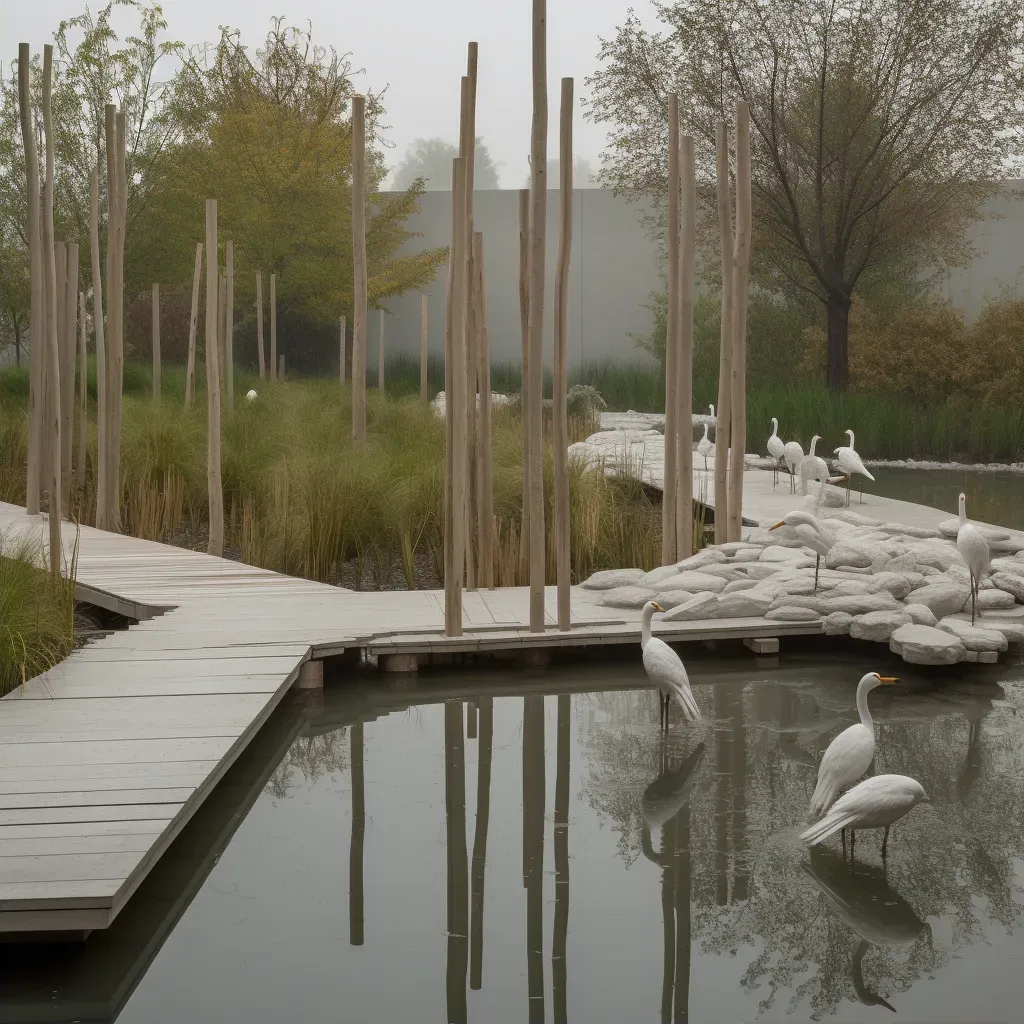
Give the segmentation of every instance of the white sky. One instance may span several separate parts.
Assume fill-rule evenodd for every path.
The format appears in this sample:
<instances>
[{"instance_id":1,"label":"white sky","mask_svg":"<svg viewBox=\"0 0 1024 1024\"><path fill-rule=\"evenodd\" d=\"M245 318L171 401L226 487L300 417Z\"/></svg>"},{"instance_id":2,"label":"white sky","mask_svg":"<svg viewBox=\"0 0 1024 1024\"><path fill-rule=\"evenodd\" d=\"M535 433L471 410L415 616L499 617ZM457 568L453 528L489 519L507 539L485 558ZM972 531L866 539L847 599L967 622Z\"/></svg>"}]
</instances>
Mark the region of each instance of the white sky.
<instances>
[{"instance_id":1,"label":"white sky","mask_svg":"<svg viewBox=\"0 0 1024 1024\"><path fill-rule=\"evenodd\" d=\"M315 41L352 54L353 68L366 67L367 74L356 78L357 88L387 89L387 136L396 147L387 155L390 167L398 163L413 138L438 136L457 140L459 85L465 66L466 42L475 38L480 47L477 129L499 166L503 187L520 188L528 170L531 109L530 76L530 0L390 0L356 3L333 0L299 0L287 6L261 0L163 0L169 37L190 44L216 40L221 23L240 28L246 45L254 45L264 38L272 16L287 12L290 24L312 22ZM631 2L644 22L655 25L650 0L548 0L549 151L557 152L559 79L564 76L575 77L577 98L585 92L583 79L595 69L600 37L608 37L623 20ZM86 0L0 0L0 59L5 65L16 56L19 41L31 42L34 53L50 40L59 20L81 14ZM574 124L575 152L597 168L605 131L585 121L579 111ZM90 0L94 13L103 3Z\"/></svg>"}]
</instances>

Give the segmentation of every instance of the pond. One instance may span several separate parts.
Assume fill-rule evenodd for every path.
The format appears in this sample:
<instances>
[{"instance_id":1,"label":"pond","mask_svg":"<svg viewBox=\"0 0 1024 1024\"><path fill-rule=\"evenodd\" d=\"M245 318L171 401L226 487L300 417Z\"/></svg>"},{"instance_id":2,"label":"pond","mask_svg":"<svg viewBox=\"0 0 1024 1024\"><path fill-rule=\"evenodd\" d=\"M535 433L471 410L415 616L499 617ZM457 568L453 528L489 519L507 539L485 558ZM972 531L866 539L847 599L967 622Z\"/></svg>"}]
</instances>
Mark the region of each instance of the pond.
<instances>
[{"instance_id":1,"label":"pond","mask_svg":"<svg viewBox=\"0 0 1024 1024\"><path fill-rule=\"evenodd\" d=\"M666 739L659 730L657 701L636 659L596 661L539 672L493 670L423 675L416 684L350 683L327 689L321 706L290 699L270 721L109 930L75 946L5 951L0 1016L5 1022L83 1020L146 1024L300 1021L537 1022L880 1020L974 1021L1020 1019L1017 970L1024 957L1024 828L1024 669L1011 664L901 677L900 685L871 694L880 747L874 771L913 774L932 797L893 828L883 869L877 832L860 833L854 869L841 860L837 841L809 854L799 841L821 751L839 728L855 720L854 686L870 665L853 648L829 659L816 649L772 662L687 648L694 690L707 721L695 728L674 717Z\"/></svg>"},{"instance_id":2,"label":"pond","mask_svg":"<svg viewBox=\"0 0 1024 1024\"><path fill-rule=\"evenodd\" d=\"M867 492L946 510L953 516L957 515L959 493L966 493L969 518L1024 531L1024 474L1005 472L982 472L966 470L904 469L877 467L870 469L877 481L863 481ZM854 501L862 478L855 476Z\"/></svg>"}]
</instances>

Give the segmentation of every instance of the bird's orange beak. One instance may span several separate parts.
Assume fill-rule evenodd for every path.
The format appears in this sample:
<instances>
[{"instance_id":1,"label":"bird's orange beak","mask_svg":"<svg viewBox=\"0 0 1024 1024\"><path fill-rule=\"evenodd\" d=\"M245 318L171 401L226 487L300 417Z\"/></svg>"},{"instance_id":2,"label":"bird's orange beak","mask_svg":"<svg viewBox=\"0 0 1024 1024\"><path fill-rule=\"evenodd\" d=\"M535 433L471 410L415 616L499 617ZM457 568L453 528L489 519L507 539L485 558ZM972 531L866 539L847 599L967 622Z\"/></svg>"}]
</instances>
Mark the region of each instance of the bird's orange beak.
<instances>
[{"instance_id":1,"label":"bird's orange beak","mask_svg":"<svg viewBox=\"0 0 1024 1024\"><path fill-rule=\"evenodd\" d=\"M769 527L769 531L773 531L785 525L784 521L780 521Z\"/></svg>"},{"instance_id":2,"label":"bird's orange beak","mask_svg":"<svg viewBox=\"0 0 1024 1024\"><path fill-rule=\"evenodd\" d=\"M883 677L879 675L878 678L881 684L891 685L899 681L898 677Z\"/></svg>"},{"instance_id":3,"label":"bird's orange beak","mask_svg":"<svg viewBox=\"0 0 1024 1024\"><path fill-rule=\"evenodd\" d=\"M664 613L664 610L662 606L656 602L652 602L654 610L661 613Z\"/></svg>"}]
</instances>

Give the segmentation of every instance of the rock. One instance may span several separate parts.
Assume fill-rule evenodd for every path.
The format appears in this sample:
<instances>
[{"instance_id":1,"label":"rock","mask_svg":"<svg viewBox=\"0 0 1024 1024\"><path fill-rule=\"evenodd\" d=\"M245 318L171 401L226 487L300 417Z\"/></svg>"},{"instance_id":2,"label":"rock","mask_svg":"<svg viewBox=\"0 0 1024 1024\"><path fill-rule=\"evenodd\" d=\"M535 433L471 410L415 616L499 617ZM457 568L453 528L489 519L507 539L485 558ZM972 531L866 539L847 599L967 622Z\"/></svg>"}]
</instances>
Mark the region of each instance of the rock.
<instances>
[{"instance_id":1,"label":"rock","mask_svg":"<svg viewBox=\"0 0 1024 1024\"><path fill-rule=\"evenodd\" d=\"M837 514L834 518L839 521L855 526L868 527L879 527L885 525L883 521L871 518L857 513L850 510L845 510Z\"/></svg>"},{"instance_id":2,"label":"rock","mask_svg":"<svg viewBox=\"0 0 1024 1024\"><path fill-rule=\"evenodd\" d=\"M919 567L927 565L944 572L954 565L964 565L963 561L954 545L942 542L925 542L911 548Z\"/></svg>"},{"instance_id":3,"label":"rock","mask_svg":"<svg viewBox=\"0 0 1024 1024\"><path fill-rule=\"evenodd\" d=\"M759 552L759 549L754 546L742 541L736 542L726 542L713 546L716 550L727 556L733 556L745 550L754 550Z\"/></svg>"},{"instance_id":4,"label":"rock","mask_svg":"<svg viewBox=\"0 0 1024 1024\"><path fill-rule=\"evenodd\" d=\"M587 580L582 583L582 588L588 590L610 590L618 587L634 585L638 583L645 574L639 569L613 569L599 571L592 574Z\"/></svg>"},{"instance_id":5,"label":"rock","mask_svg":"<svg viewBox=\"0 0 1024 1024\"><path fill-rule=\"evenodd\" d=\"M871 612L889 610L897 607L897 602L888 591L881 591L876 593L825 598L823 605L823 612L828 613L839 611L846 612L852 615L861 615Z\"/></svg>"},{"instance_id":6,"label":"rock","mask_svg":"<svg viewBox=\"0 0 1024 1024\"><path fill-rule=\"evenodd\" d=\"M658 592L681 591L687 591L691 593L708 592L718 593L724 590L727 582L724 578L695 571L679 572L652 585Z\"/></svg>"},{"instance_id":7,"label":"rock","mask_svg":"<svg viewBox=\"0 0 1024 1024\"><path fill-rule=\"evenodd\" d=\"M966 658L966 648L955 636L948 632L934 627L914 624L906 624L894 631L890 638L890 649L908 663L926 665L941 665L954 664Z\"/></svg>"},{"instance_id":8,"label":"rock","mask_svg":"<svg viewBox=\"0 0 1024 1024\"><path fill-rule=\"evenodd\" d=\"M930 608L925 605L914 602L905 605L903 610L910 616L913 623L921 625L936 626L938 621L935 615Z\"/></svg>"},{"instance_id":9,"label":"rock","mask_svg":"<svg viewBox=\"0 0 1024 1024\"><path fill-rule=\"evenodd\" d=\"M756 580L764 580L779 572L781 567L776 564L758 562L752 563L747 567L747 577Z\"/></svg>"},{"instance_id":10,"label":"rock","mask_svg":"<svg viewBox=\"0 0 1024 1024\"><path fill-rule=\"evenodd\" d=\"M886 523L886 529L891 533L921 539L939 538L941 535L939 530L927 528L911 526L897 523Z\"/></svg>"},{"instance_id":11,"label":"rock","mask_svg":"<svg viewBox=\"0 0 1024 1024\"><path fill-rule=\"evenodd\" d=\"M886 589L898 600L903 600L911 591L911 584L902 574L884 571L874 574L870 579L870 585L879 590Z\"/></svg>"},{"instance_id":12,"label":"rock","mask_svg":"<svg viewBox=\"0 0 1024 1024\"><path fill-rule=\"evenodd\" d=\"M911 624L913 620L909 614L903 609L894 609L867 613L854 619L849 629L850 636L859 639L881 642L887 641L895 630L905 625Z\"/></svg>"},{"instance_id":13,"label":"rock","mask_svg":"<svg viewBox=\"0 0 1024 1024\"><path fill-rule=\"evenodd\" d=\"M750 590L720 595L718 605L718 618L761 617L769 610L774 597L773 593L762 591L758 587Z\"/></svg>"},{"instance_id":14,"label":"rock","mask_svg":"<svg viewBox=\"0 0 1024 1024\"><path fill-rule=\"evenodd\" d=\"M758 561L761 553L764 549L760 547L749 546L737 552L731 557L730 561L737 563L745 563Z\"/></svg>"},{"instance_id":15,"label":"rock","mask_svg":"<svg viewBox=\"0 0 1024 1024\"><path fill-rule=\"evenodd\" d=\"M999 555L1015 554L1024 549L1024 541L1012 537L1008 539L1000 541L989 541L989 546L990 554Z\"/></svg>"},{"instance_id":16,"label":"rock","mask_svg":"<svg viewBox=\"0 0 1024 1024\"><path fill-rule=\"evenodd\" d=\"M652 588L635 585L622 586L602 592L596 600L597 604L608 607L627 609L641 609L648 601L657 600L658 596Z\"/></svg>"},{"instance_id":17,"label":"rock","mask_svg":"<svg viewBox=\"0 0 1024 1024\"><path fill-rule=\"evenodd\" d=\"M790 605L785 605L778 608L771 609L765 613L765 618L776 621L817 621L821 616L813 609Z\"/></svg>"},{"instance_id":18,"label":"rock","mask_svg":"<svg viewBox=\"0 0 1024 1024\"><path fill-rule=\"evenodd\" d=\"M850 566L864 568L870 567L874 560L876 552L852 543L838 540L825 557L825 564L827 568L836 569L842 566Z\"/></svg>"},{"instance_id":19,"label":"rock","mask_svg":"<svg viewBox=\"0 0 1024 1024\"><path fill-rule=\"evenodd\" d=\"M807 556L801 547L790 547L774 546L763 549L758 561L770 563L785 563L795 565L803 564L806 560Z\"/></svg>"},{"instance_id":20,"label":"rock","mask_svg":"<svg viewBox=\"0 0 1024 1024\"><path fill-rule=\"evenodd\" d=\"M1014 607L1015 602L1013 594L997 588L996 589L984 590L979 591L977 602L977 608L979 612L1005 609ZM969 597L961 610L969 614L971 610L971 601Z\"/></svg>"},{"instance_id":21,"label":"rock","mask_svg":"<svg viewBox=\"0 0 1024 1024\"><path fill-rule=\"evenodd\" d=\"M1018 575L1024 576L1024 559L1016 557L998 556L991 559L990 566L993 571L1006 571Z\"/></svg>"},{"instance_id":22,"label":"rock","mask_svg":"<svg viewBox=\"0 0 1024 1024\"><path fill-rule=\"evenodd\" d=\"M972 523L987 541L1010 540L1010 532L983 524ZM938 529L942 535L955 541L959 531L960 525L959 518L951 518L940 523Z\"/></svg>"},{"instance_id":23,"label":"rock","mask_svg":"<svg viewBox=\"0 0 1024 1024\"><path fill-rule=\"evenodd\" d=\"M707 592L703 592L695 595L690 595L688 600L671 609L662 617L662 621L686 621L700 619L708 619L717 617L719 601L717 594Z\"/></svg>"},{"instance_id":24,"label":"rock","mask_svg":"<svg viewBox=\"0 0 1024 1024\"><path fill-rule=\"evenodd\" d=\"M850 579L842 580L834 585L830 591L830 596L845 596L862 595L877 592L878 588L873 585L871 577L866 577L859 579Z\"/></svg>"},{"instance_id":25,"label":"rock","mask_svg":"<svg viewBox=\"0 0 1024 1024\"><path fill-rule=\"evenodd\" d=\"M900 573L909 572L918 573L918 564L914 554L908 551L889 560L883 567L883 571Z\"/></svg>"},{"instance_id":26,"label":"rock","mask_svg":"<svg viewBox=\"0 0 1024 1024\"><path fill-rule=\"evenodd\" d=\"M969 588L946 578L940 581L929 583L913 591L913 599L914 603L926 605L939 619L960 610L969 594Z\"/></svg>"},{"instance_id":27,"label":"rock","mask_svg":"<svg viewBox=\"0 0 1024 1024\"><path fill-rule=\"evenodd\" d=\"M809 574L805 577L800 577L789 580L779 581L786 594L793 595L813 595L815 591L813 575Z\"/></svg>"},{"instance_id":28,"label":"rock","mask_svg":"<svg viewBox=\"0 0 1024 1024\"><path fill-rule=\"evenodd\" d=\"M1013 596L1016 601L1024 603L1024 576L1018 576L1004 571L1000 571L992 574L991 581L996 588Z\"/></svg>"},{"instance_id":29,"label":"rock","mask_svg":"<svg viewBox=\"0 0 1024 1024\"><path fill-rule=\"evenodd\" d=\"M663 581L680 574L681 570L674 565L659 566L643 575L640 581L641 585L653 586Z\"/></svg>"},{"instance_id":30,"label":"rock","mask_svg":"<svg viewBox=\"0 0 1024 1024\"><path fill-rule=\"evenodd\" d=\"M710 546L704 548L695 554L676 563L675 570L693 570L705 565L724 562L726 556L718 547Z\"/></svg>"},{"instance_id":31,"label":"rock","mask_svg":"<svg viewBox=\"0 0 1024 1024\"><path fill-rule=\"evenodd\" d=\"M712 564L701 567L698 573L719 577L728 582L739 579L748 579L746 573L740 568L727 564Z\"/></svg>"},{"instance_id":32,"label":"rock","mask_svg":"<svg viewBox=\"0 0 1024 1024\"><path fill-rule=\"evenodd\" d=\"M847 635L855 617L845 612L833 612L824 617L823 622L823 630L826 635Z\"/></svg>"},{"instance_id":33,"label":"rock","mask_svg":"<svg viewBox=\"0 0 1024 1024\"><path fill-rule=\"evenodd\" d=\"M751 589L759 585L758 581L749 579L738 579L726 583L723 593L727 594Z\"/></svg>"},{"instance_id":34,"label":"rock","mask_svg":"<svg viewBox=\"0 0 1024 1024\"><path fill-rule=\"evenodd\" d=\"M818 615L824 614L824 606L827 599L824 595L793 595L786 592L780 592L775 598L771 606L771 611L783 607L799 607L812 610Z\"/></svg>"},{"instance_id":35,"label":"rock","mask_svg":"<svg viewBox=\"0 0 1024 1024\"><path fill-rule=\"evenodd\" d=\"M1008 641L1002 632L978 626L971 626L968 622L944 617L939 623L938 628L955 636L961 641L967 650L1001 652L1007 649Z\"/></svg>"},{"instance_id":36,"label":"rock","mask_svg":"<svg viewBox=\"0 0 1024 1024\"><path fill-rule=\"evenodd\" d=\"M1001 633L1009 643L1024 643L1024 621L995 618L995 613L989 613L981 620L976 620L984 630ZM954 616L948 616L943 621L959 621L970 626L970 614L959 613Z\"/></svg>"}]
</instances>

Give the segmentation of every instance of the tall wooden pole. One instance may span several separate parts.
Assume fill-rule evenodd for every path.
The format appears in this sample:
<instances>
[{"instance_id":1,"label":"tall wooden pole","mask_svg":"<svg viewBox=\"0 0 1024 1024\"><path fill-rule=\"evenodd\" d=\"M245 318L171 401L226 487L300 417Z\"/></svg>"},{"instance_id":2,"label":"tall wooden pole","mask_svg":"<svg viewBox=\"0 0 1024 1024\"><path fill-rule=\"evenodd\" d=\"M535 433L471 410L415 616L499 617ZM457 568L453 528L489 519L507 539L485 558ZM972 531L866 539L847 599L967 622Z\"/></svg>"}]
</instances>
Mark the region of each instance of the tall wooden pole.
<instances>
[{"instance_id":1,"label":"tall wooden pole","mask_svg":"<svg viewBox=\"0 0 1024 1024\"><path fill-rule=\"evenodd\" d=\"M748 103L742 101L737 103L735 118L736 152L736 227L733 258L734 266L733 278L731 395L732 407L729 525L729 540L740 541L742 525L743 472L746 436L746 341L749 259L751 240L751 177Z\"/></svg>"},{"instance_id":2,"label":"tall wooden pole","mask_svg":"<svg viewBox=\"0 0 1024 1024\"><path fill-rule=\"evenodd\" d=\"M225 365L226 310L226 277L221 273L218 277L217 303L218 315L218 341L217 352L219 364L220 378L222 387L226 376Z\"/></svg>"},{"instance_id":3,"label":"tall wooden pole","mask_svg":"<svg viewBox=\"0 0 1024 1024\"><path fill-rule=\"evenodd\" d=\"M45 346L43 273L40 238L38 157L36 147L36 135L30 89L31 56L29 44L22 42L19 46L19 105L27 183L27 222L30 262L30 320L31 340L29 385L27 481L26 512L30 515L39 515L42 475L42 388Z\"/></svg>"},{"instance_id":4,"label":"tall wooden pole","mask_svg":"<svg viewBox=\"0 0 1024 1024\"><path fill-rule=\"evenodd\" d=\"M278 362L277 355L277 327L276 304L276 273L270 273L270 351L269 374L270 379L276 379Z\"/></svg>"},{"instance_id":5,"label":"tall wooden pole","mask_svg":"<svg viewBox=\"0 0 1024 1024\"><path fill-rule=\"evenodd\" d=\"M662 565L669 565L676 562L677 487L679 482L677 473L678 413L679 283L679 147L678 96L672 92L668 97L668 123L669 131L668 158L667 291L666 344L665 361L665 419L662 516Z\"/></svg>"},{"instance_id":6,"label":"tall wooden pole","mask_svg":"<svg viewBox=\"0 0 1024 1024\"><path fill-rule=\"evenodd\" d=\"M151 308L152 318L152 365L153 399L155 403L159 403L162 391L161 380L160 316L159 283L153 283Z\"/></svg>"},{"instance_id":7,"label":"tall wooden pole","mask_svg":"<svg viewBox=\"0 0 1024 1024\"><path fill-rule=\"evenodd\" d=\"M352 217L353 286L352 418L352 438L357 441L365 440L366 433L366 394L367 276L365 222L365 97L356 94L352 98Z\"/></svg>"},{"instance_id":8,"label":"tall wooden pole","mask_svg":"<svg viewBox=\"0 0 1024 1024\"><path fill-rule=\"evenodd\" d=\"M199 242L196 247L193 283L192 288L185 390L185 407L189 408L193 403L195 392L196 351L198 310L203 256L203 243ZM262 340L262 316L258 328ZM262 360L261 362L261 377L262 375Z\"/></svg>"},{"instance_id":9,"label":"tall wooden pole","mask_svg":"<svg viewBox=\"0 0 1024 1024\"><path fill-rule=\"evenodd\" d=\"M529 438L530 478L530 632L543 632L545 624L545 564L546 560L542 452L542 351L545 275L547 185L547 144L548 128L546 0L532 0L532 78L533 108L531 142L531 177L529 337L531 409Z\"/></svg>"},{"instance_id":10,"label":"tall wooden pole","mask_svg":"<svg viewBox=\"0 0 1024 1024\"><path fill-rule=\"evenodd\" d=\"M529 512L530 508L529 487L530 434L529 429L531 410L529 363L529 267L530 241L530 189L521 189L519 193L519 295L522 355L521 362L520 415L521 419L523 463L522 492L522 506L520 530L520 573L524 579L528 578L529 564Z\"/></svg>"},{"instance_id":11,"label":"tall wooden pole","mask_svg":"<svg viewBox=\"0 0 1024 1024\"><path fill-rule=\"evenodd\" d=\"M716 164L717 196L722 272L720 352L719 384L715 450L715 544L728 541L729 497L728 472L731 424L732 366L733 238L731 188L729 174L729 155L727 127L724 122L718 125L716 133Z\"/></svg>"},{"instance_id":12,"label":"tall wooden pole","mask_svg":"<svg viewBox=\"0 0 1024 1024\"><path fill-rule=\"evenodd\" d=\"M382 308L379 313L378 348L378 369L377 382L378 390L383 392L385 385L385 312Z\"/></svg>"},{"instance_id":13,"label":"tall wooden pole","mask_svg":"<svg viewBox=\"0 0 1024 1024\"><path fill-rule=\"evenodd\" d=\"M68 242L67 247L64 310L64 326L65 334L62 346L62 441L63 445L62 464L63 506L65 516L70 518L70 503L73 460L74 410L75 402L75 372L78 326L78 309L79 247L77 242Z\"/></svg>"},{"instance_id":14,"label":"tall wooden pole","mask_svg":"<svg viewBox=\"0 0 1024 1024\"><path fill-rule=\"evenodd\" d=\"M557 620L559 630L570 630L571 573L567 401L567 314L572 231L573 145L573 79L566 77L561 82L560 129L560 209L558 251L554 295L554 312L553 438L557 603Z\"/></svg>"},{"instance_id":15,"label":"tall wooden pole","mask_svg":"<svg viewBox=\"0 0 1024 1024\"><path fill-rule=\"evenodd\" d=\"M694 282L696 215L696 189L694 140L690 135L681 138L681 184L682 192L681 215L678 351L677 356L678 383L677 449L678 477L676 534L676 553L679 560L693 553L693 442L692 409Z\"/></svg>"},{"instance_id":16,"label":"tall wooden pole","mask_svg":"<svg viewBox=\"0 0 1024 1024\"><path fill-rule=\"evenodd\" d=\"M93 319L96 349L97 403L96 517L95 524L100 529L108 529L108 517L106 508L108 447L107 442L107 413L106 390L107 377L102 275L101 270L99 236L99 168L91 173L90 230L90 241L93 296Z\"/></svg>"},{"instance_id":17,"label":"tall wooden pole","mask_svg":"<svg viewBox=\"0 0 1024 1024\"><path fill-rule=\"evenodd\" d=\"M264 342L264 312L263 305L262 272L256 271L256 302L257 324L257 343L259 374L261 380L267 376Z\"/></svg>"},{"instance_id":18,"label":"tall wooden pole","mask_svg":"<svg viewBox=\"0 0 1024 1024\"><path fill-rule=\"evenodd\" d=\"M344 385L346 378L346 318L343 314L340 318L339 341L339 384Z\"/></svg>"},{"instance_id":19,"label":"tall wooden pole","mask_svg":"<svg viewBox=\"0 0 1024 1024\"><path fill-rule=\"evenodd\" d=\"M226 412L230 415L233 411L233 370L234 280L233 240L228 240L225 247L226 261L225 330L224 359Z\"/></svg>"},{"instance_id":20,"label":"tall wooden pole","mask_svg":"<svg viewBox=\"0 0 1024 1024\"><path fill-rule=\"evenodd\" d=\"M79 491L84 493L87 473L87 428L88 423L87 376L87 317L85 291L79 291L79 318L80 322L79 337L79 439L77 469L77 479Z\"/></svg>"},{"instance_id":21,"label":"tall wooden pole","mask_svg":"<svg viewBox=\"0 0 1024 1024\"><path fill-rule=\"evenodd\" d=\"M428 368L429 315L429 300L426 293L421 293L420 356L420 399L424 402L429 401Z\"/></svg>"},{"instance_id":22,"label":"tall wooden pole","mask_svg":"<svg viewBox=\"0 0 1024 1024\"><path fill-rule=\"evenodd\" d=\"M205 208L207 264L206 271L206 302L205 335L208 419L207 432L209 527L208 554L221 556L223 552L224 533L223 514L223 497L221 469L220 404L220 381L218 351L218 280L217 199L207 199Z\"/></svg>"},{"instance_id":23,"label":"tall wooden pole","mask_svg":"<svg viewBox=\"0 0 1024 1024\"><path fill-rule=\"evenodd\" d=\"M66 295L66 245L63 241L55 240L54 247L56 302L56 325L58 341L58 352L61 368L62 382L66 381L65 325L64 306ZM58 412L61 418L61 440L62 488L65 484L64 471L63 445L66 438L66 430L63 413L64 395L66 388L62 388L59 393L55 393L58 406ZM62 508L66 516L66 508L62 501Z\"/></svg>"},{"instance_id":24,"label":"tall wooden pole","mask_svg":"<svg viewBox=\"0 0 1024 1024\"><path fill-rule=\"evenodd\" d=\"M57 313L57 300L53 202L54 144L51 116L52 45L45 45L44 50L42 108L45 139L45 178L43 194L43 221L42 252L46 309L47 347L47 396L44 435L49 441L48 484L49 562L53 581L59 581L62 555L61 534L62 456L60 394L60 360Z\"/></svg>"},{"instance_id":25,"label":"tall wooden pole","mask_svg":"<svg viewBox=\"0 0 1024 1024\"><path fill-rule=\"evenodd\" d=\"M479 525L476 499L480 469L477 361L474 356L477 334L473 283L476 277L473 265L475 162L476 106L478 63L478 42L470 41L467 47L467 67L460 122L460 155L466 162L466 198L465 247L466 269L465 314L466 358L464 372L466 383L466 404L464 437L467 448L466 525L466 572L468 589L476 590L479 555Z\"/></svg>"},{"instance_id":26,"label":"tall wooden pole","mask_svg":"<svg viewBox=\"0 0 1024 1024\"><path fill-rule=\"evenodd\" d=\"M108 274L108 337L107 368L108 376L107 397L108 431L107 511L109 529L119 531L121 526L120 457L123 408L123 385L124 263L126 212L126 191L125 119L123 111L109 108L112 112L113 130L110 134L113 142L113 154L108 156L108 258L111 264ZM114 203L110 202L110 179L115 182Z\"/></svg>"},{"instance_id":27,"label":"tall wooden pole","mask_svg":"<svg viewBox=\"0 0 1024 1024\"><path fill-rule=\"evenodd\" d=\"M480 389L480 402L478 432L479 462L477 502L480 536L478 585L490 589L494 587L494 531L492 441L492 412L489 346L486 305L486 290L484 266L483 233L474 232L475 308L477 377Z\"/></svg>"}]
</instances>

